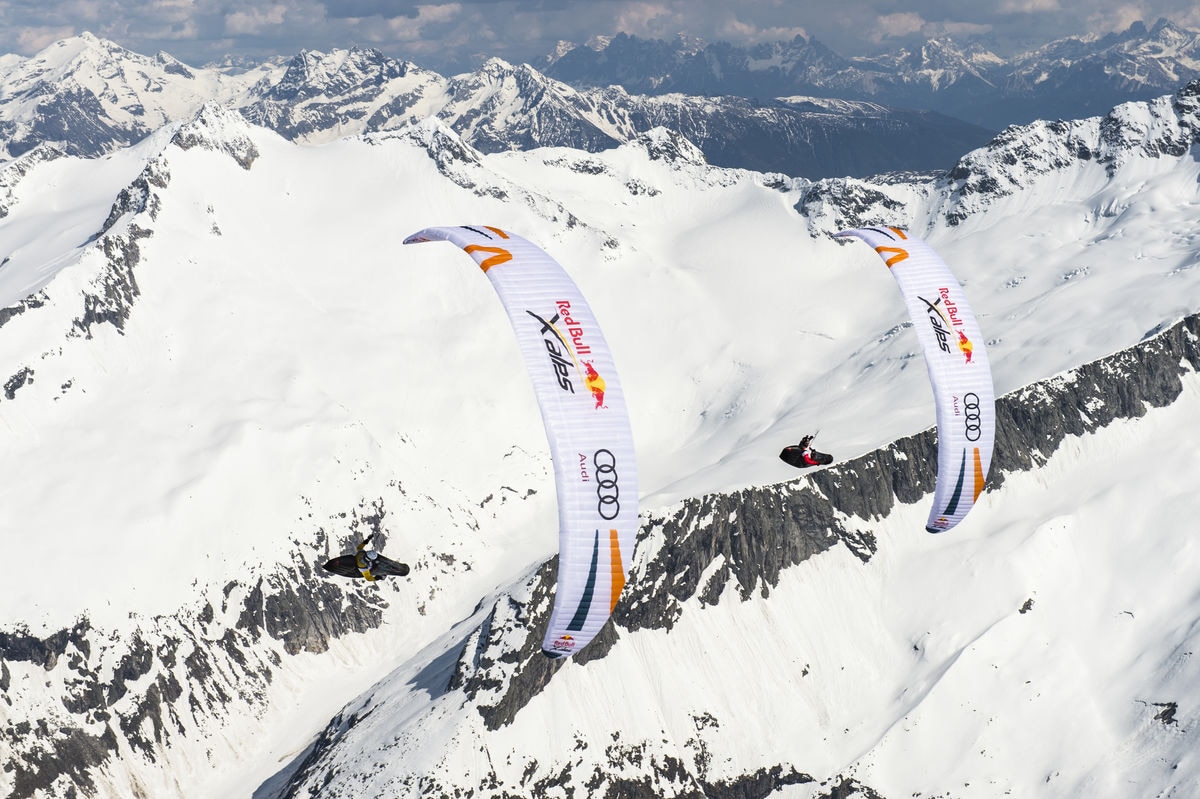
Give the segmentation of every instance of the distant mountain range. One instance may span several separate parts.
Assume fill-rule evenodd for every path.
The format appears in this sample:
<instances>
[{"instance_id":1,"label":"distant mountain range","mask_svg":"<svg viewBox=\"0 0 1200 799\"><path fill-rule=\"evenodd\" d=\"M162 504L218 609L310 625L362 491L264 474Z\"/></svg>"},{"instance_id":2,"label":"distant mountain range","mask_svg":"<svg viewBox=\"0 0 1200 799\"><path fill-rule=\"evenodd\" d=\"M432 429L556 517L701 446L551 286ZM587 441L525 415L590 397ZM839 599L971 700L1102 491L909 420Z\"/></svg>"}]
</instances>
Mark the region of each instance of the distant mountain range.
<instances>
[{"instance_id":1,"label":"distant mountain range","mask_svg":"<svg viewBox=\"0 0 1200 799\"><path fill-rule=\"evenodd\" d=\"M1200 74L1200 34L1162 20L1149 29L1139 23L1106 38L1066 38L1010 60L999 57L980 44L931 39L920 50L870 58L844 58L811 38L748 47L641 39L623 34L582 45L564 44L534 67L491 59L474 72L447 77L372 49L309 52L255 64L230 61L195 69L165 53L143 56L87 33L55 43L33 57L0 59L0 149L13 158L43 143L70 154L92 157L133 144L167 122L187 120L209 101L236 108L248 119L296 142L319 143L344 136L398 129L435 116L483 153L559 145L594 152L618 146L659 125L676 131L697 145L710 164L816 178L949 169L960 155L988 142L996 130L1035 119L1079 118L1099 114L1122 102L1160 97Z\"/></svg>"},{"instance_id":2,"label":"distant mountain range","mask_svg":"<svg viewBox=\"0 0 1200 799\"><path fill-rule=\"evenodd\" d=\"M0 62L0 147L15 158L42 143L70 154L91 157L133 144L170 120L187 120L209 101L236 108L249 120L296 142L319 143L344 136L401 129L428 117L437 117L484 154L557 145L595 152L622 144L656 126L670 127L697 145L711 164L813 178L948 168L963 153L988 141L988 130L934 113L890 108L879 103L787 98L758 101L736 96L718 98L634 95L617 86L577 90L530 67L492 59L474 72L449 78L371 49L338 50L331 53L302 52L287 62L190 68L163 52L148 58L88 34L56 43L34 57Z\"/></svg>"},{"instance_id":3,"label":"distant mountain range","mask_svg":"<svg viewBox=\"0 0 1200 799\"><path fill-rule=\"evenodd\" d=\"M621 85L629 91L643 94L730 95L764 98L805 95L877 102L896 107L931 110L994 130L1039 119L1072 119L1106 113L1113 105L1132 100L1145 100L1167 93L1200 74L1200 33L1161 19L1149 28L1138 21L1122 32L1100 37L1069 37L1010 58L999 57L978 40L959 44L947 38L931 40L919 49L872 57L844 58L816 40L799 37L787 42L740 47L724 43L705 44L681 39L669 43L621 34L584 45L564 44L536 65L549 76L578 88Z\"/></svg>"},{"instance_id":4,"label":"distant mountain range","mask_svg":"<svg viewBox=\"0 0 1200 799\"><path fill-rule=\"evenodd\" d=\"M627 143L656 126L674 130L696 145L710 164L813 179L948 170L962 154L986 144L999 128L1036 119L1082 118L1102 114L1119 103L1169 94L1200 73L1200 34L1161 20L1150 29L1138 23L1121 33L1098 39L1066 38L1010 60L1001 58L974 41L962 47L949 40L932 40L919 50L871 58L845 58L808 38L752 47L646 40L622 34L583 46L563 44L537 67L490 59L474 72L448 77L371 49L310 52L254 64L230 61L195 69L164 53L145 57L87 33L57 42L31 58L0 58L0 152L14 158L42 144L71 155L93 157L126 147L171 121L186 121L208 101L237 109L250 121L299 143L321 143L345 136L396 130L434 116L483 153L559 146L596 152Z\"/></svg>"}]
</instances>

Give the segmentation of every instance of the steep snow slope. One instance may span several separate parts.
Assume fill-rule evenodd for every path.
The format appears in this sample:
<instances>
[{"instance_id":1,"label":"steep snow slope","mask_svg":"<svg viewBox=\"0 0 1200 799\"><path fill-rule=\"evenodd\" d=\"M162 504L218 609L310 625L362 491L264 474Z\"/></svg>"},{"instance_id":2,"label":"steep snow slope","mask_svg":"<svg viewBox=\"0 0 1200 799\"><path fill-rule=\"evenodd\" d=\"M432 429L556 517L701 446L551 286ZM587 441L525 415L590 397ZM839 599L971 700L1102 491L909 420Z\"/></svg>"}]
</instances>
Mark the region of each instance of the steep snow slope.
<instances>
[{"instance_id":1,"label":"steep snow slope","mask_svg":"<svg viewBox=\"0 0 1200 799\"><path fill-rule=\"evenodd\" d=\"M7 302L42 287L0 319L6 457L0 460L7 551L3 579L5 740L26 770L0 773L23 796L60 794L76 772L88 771L97 795L129 795L140 784L202 797L257 785L311 740L321 715L373 683L395 663L433 695L476 625L478 599L535 584L526 576L554 550L553 496L540 421L504 317L485 280L452 248L399 248L404 235L431 224L486 223L512 228L548 249L577 280L605 327L631 404L647 510L657 513L690 496L782 481L796 474L774 457L780 446L819 426L823 444L845 460L932 424L926 378L892 280L868 250L837 245L827 234L848 223L912 225L938 248L965 285L984 328L1001 393L1126 346L1197 305L1200 255L1194 92L1071 126L1029 128L970 156L947 179L806 182L705 166L693 147L661 130L602 155L563 149L481 156L435 122L402 132L299 148L216 107L108 160L39 157L6 165L0 239L12 248L0 275ZM1006 485L952 537L885 551L851 584L882 598L888 558L959 557L959 571L902 578L913 614L938 579L966 591L965 542L1019 535L1025 496ZM649 659L619 678L632 687L669 678L647 666L675 651L682 685L705 658L707 620L683 616L677 630L624 639L608 658L564 668L538 700L553 709L583 683L608 704L598 673L644 649ZM890 786L907 784L873 742L914 706L893 698L884 706L839 699L871 716L819 748L814 773L852 762ZM378 528L390 553L414 564L411 578L378 591L313 575L312 566ZM780 653L799 600L748 605L771 622L755 629L726 602L710 624L741 636L720 651ZM408 732L430 748L396 762L459 768L474 749L435 742L482 733L435 702L442 727L422 716ZM931 677L966 647L958 637L907 672L881 654L879 690ZM497 740L556 764L560 746L523 714ZM30 720L92 736L88 758L55 757L57 738L29 736ZM858 636L919 646L916 616L898 615L895 632L850 624ZM1192 510L1185 496L1171 498L1146 531L1167 531ZM1055 486L1049 497L1033 493L1038 525L1071 510ZM883 540L926 511L918 504L869 528ZM648 708L652 688L639 687L646 709L681 737L679 707ZM378 720L423 713L403 685L383 685L404 704ZM711 745L699 704L689 704L699 760ZM1161 482L1192 467L1149 448L1171 471L1145 473ZM1112 565L1133 554L1117 547L1096 566L1113 582ZM825 594L818 613L835 617L846 597ZM978 610L960 622L977 637L988 619ZM804 701L832 703L835 682ZM1190 599L1166 597L1186 619ZM1002 653L1015 646L1003 637L986 639ZM840 549L801 568L845 558Z\"/></svg>"},{"instance_id":2,"label":"steep snow slope","mask_svg":"<svg viewBox=\"0 0 1200 799\"><path fill-rule=\"evenodd\" d=\"M1200 454L1175 442L1200 408L1200 378L1190 370L1180 400L1137 421L1121 420L1084 437L1073 437L1035 471L1012 475L975 510L972 527L961 535L925 535L922 503L903 506L884 520L854 520L879 542L867 561L838 545L782 573L776 585L744 594L732 580L718 596L692 597L669 629L624 633L603 658L581 665L572 661L505 726L492 730L448 675L458 636L421 653L342 711L322 736L323 757L304 761L304 780L291 784L287 796L367 797L404 795L420 786L438 796L486 785L486 795L554 796L566 786L587 784L592 795L829 797L834 795L995 797L1007 795L1061 797L1184 795L1200 776L1196 647L1200 640L1200 607L1190 578L1200 566L1200 550L1187 522L1200 508L1190 477L1200 468ZM687 546L653 525L638 558L644 568L659 547ZM1113 452L1125 453L1115 469Z\"/></svg>"}]
</instances>

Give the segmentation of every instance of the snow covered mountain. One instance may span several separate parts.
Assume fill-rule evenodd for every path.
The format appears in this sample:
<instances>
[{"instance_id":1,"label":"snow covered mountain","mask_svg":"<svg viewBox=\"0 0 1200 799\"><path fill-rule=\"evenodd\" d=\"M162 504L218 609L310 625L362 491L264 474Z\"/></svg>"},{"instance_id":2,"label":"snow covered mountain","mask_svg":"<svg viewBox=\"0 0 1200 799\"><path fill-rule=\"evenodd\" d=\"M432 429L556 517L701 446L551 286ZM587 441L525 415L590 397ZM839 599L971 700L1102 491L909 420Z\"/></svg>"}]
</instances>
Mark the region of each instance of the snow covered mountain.
<instances>
[{"instance_id":1,"label":"snow covered mountain","mask_svg":"<svg viewBox=\"0 0 1200 799\"><path fill-rule=\"evenodd\" d=\"M0 791L15 797L556 796L1080 796L1178 793L1198 781L1196 646L1195 448L1178 446L1195 426L1200 296L1200 81L1168 97L1120 106L1104 117L1011 129L943 175L813 181L714 166L680 134L658 127L602 153L563 147L483 153L438 119L301 147L218 103L99 159L38 147L0 167L0 373L6 551L0 651ZM645 520L634 571L610 632L565 664L547 662L534 644L554 574L554 496L541 425L502 311L476 269L451 247L399 248L403 236L431 224L482 222L508 227L543 245L572 273L606 327L633 415ZM1004 420L990 492L954 534L923 533L933 451L927 383L896 288L873 254L830 237L850 224L900 224L924 235L957 271L985 328ZM321 574L319 564L373 531L414 570L406 580L368 587ZM799 479L775 453L816 427L840 463Z\"/></svg>"},{"instance_id":2,"label":"snow covered mountain","mask_svg":"<svg viewBox=\"0 0 1200 799\"><path fill-rule=\"evenodd\" d=\"M192 117L205 102L231 102L272 71L269 67L238 71L190 68L164 52L152 57L141 56L88 33L59 41L29 59L7 59L0 72L0 139L8 156L19 156L40 144L53 144L68 154L87 156L102 154L132 144L168 122Z\"/></svg>"},{"instance_id":3,"label":"snow covered mountain","mask_svg":"<svg viewBox=\"0 0 1200 799\"><path fill-rule=\"evenodd\" d=\"M815 40L798 37L787 43L763 44L745 48L722 43L705 44L683 39L671 43L620 34L583 45L564 43L537 65L548 75L578 87L618 84L633 92L760 97L807 95L874 101L896 107L929 109L999 131L1010 124L1096 115L1123 101L1153 99L1200 75L1200 32L1187 30L1164 19L1149 28L1136 21L1126 31L1104 37L1071 37L1007 59L997 55L979 41L930 40L920 48L872 57L842 57Z\"/></svg>"}]
</instances>

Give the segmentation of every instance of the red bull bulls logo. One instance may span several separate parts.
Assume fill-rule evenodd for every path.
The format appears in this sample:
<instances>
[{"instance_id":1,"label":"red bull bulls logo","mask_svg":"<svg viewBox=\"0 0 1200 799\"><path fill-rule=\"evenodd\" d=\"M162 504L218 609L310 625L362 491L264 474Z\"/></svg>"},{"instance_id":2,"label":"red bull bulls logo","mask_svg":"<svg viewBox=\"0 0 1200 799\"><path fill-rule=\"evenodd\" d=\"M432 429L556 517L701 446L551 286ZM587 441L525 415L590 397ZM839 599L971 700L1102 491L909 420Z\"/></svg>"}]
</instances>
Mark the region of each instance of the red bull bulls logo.
<instances>
[{"instance_id":1,"label":"red bull bulls logo","mask_svg":"<svg viewBox=\"0 0 1200 799\"><path fill-rule=\"evenodd\" d=\"M587 361L583 364L585 372L584 382L586 387L591 393L595 401L595 407L600 408L604 407L606 383L602 376L595 369L591 361Z\"/></svg>"},{"instance_id":2,"label":"red bull bulls logo","mask_svg":"<svg viewBox=\"0 0 1200 799\"><path fill-rule=\"evenodd\" d=\"M958 347L964 356L966 363L972 363L974 346L968 337L962 332L958 330Z\"/></svg>"}]
</instances>

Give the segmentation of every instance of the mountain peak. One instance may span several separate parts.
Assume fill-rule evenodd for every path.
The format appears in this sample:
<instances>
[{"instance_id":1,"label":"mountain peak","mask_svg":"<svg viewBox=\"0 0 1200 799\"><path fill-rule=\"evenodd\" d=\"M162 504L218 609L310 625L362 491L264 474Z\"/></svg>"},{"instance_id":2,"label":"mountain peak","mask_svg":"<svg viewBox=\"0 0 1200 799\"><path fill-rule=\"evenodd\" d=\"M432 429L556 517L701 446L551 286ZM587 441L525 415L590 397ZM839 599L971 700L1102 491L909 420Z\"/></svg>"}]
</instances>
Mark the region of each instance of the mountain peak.
<instances>
[{"instance_id":1,"label":"mountain peak","mask_svg":"<svg viewBox=\"0 0 1200 799\"><path fill-rule=\"evenodd\" d=\"M484 75L490 77L506 77L514 74L519 71L520 67L502 58L493 56L487 59L478 70L477 74Z\"/></svg>"},{"instance_id":2,"label":"mountain peak","mask_svg":"<svg viewBox=\"0 0 1200 799\"><path fill-rule=\"evenodd\" d=\"M195 78L194 73L183 63L165 51L158 51L154 58L155 63L162 67L164 72L187 78Z\"/></svg>"},{"instance_id":3,"label":"mountain peak","mask_svg":"<svg viewBox=\"0 0 1200 799\"><path fill-rule=\"evenodd\" d=\"M318 51L302 50L292 59L280 81L267 92L268 99L293 101L320 96L330 97L341 96L367 85L378 86L391 79L404 76L410 68L409 63L389 58L374 48L362 49L355 47L348 50L336 49L327 53Z\"/></svg>"},{"instance_id":4,"label":"mountain peak","mask_svg":"<svg viewBox=\"0 0 1200 799\"><path fill-rule=\"evenodd\" d=\"M260 154L251 137L249 125L241 115L236 111L217 103L210 102L205 104L191 121L180 126L170 143L186 151L196 147L226 153L247 171Z\"/></svg>"},{"instance_id":5,"label":"mountain peak","mask_svg":"<svg viewBox=\"0 0 1200 799\"><path fill-rule=\"evenodd\" d=\"M481 154L463 140L457 133L435 117L430 117L409 128L402 134L427 152L432 160L437 164L439 170L460 185L468 185L470 181L464 181L456 166L461 165L478 166L482 160Z\"/></svg>"},{"instance_id":6,"label":"mountain peak","mask_svg":"<svg viewBox=\"0 0 1200 799\"><path fill-rule=\"evenodd\" d=\"M682 134L664 127L659 126L637 135L632 144L645 150L652 160L662 160L672 164L685 163L704 165L708 163L702 151Z\"/></svg>"}]
</instances>

